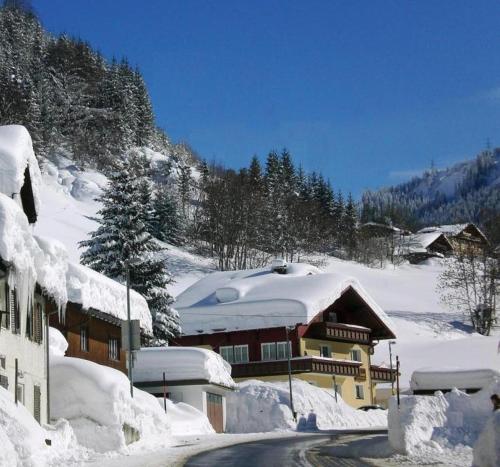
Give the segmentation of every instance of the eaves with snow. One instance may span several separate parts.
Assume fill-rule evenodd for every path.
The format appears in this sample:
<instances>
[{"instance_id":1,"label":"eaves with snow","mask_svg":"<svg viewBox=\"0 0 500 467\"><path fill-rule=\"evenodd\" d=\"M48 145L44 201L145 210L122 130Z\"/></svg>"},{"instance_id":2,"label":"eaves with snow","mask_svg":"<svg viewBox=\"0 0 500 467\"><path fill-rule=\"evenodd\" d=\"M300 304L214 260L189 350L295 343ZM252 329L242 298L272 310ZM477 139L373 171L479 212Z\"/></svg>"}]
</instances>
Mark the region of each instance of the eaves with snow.
<instances>
[{"instance_id":1,"label":"eaves with snow","mask_svg":"<svg viewBox=\"0 0 500 467\"><path fill-rule=\"evenodd\" d=\"M185 335L192 335L215 332L266 328L310 323L319 313L325 310L347 292L352 290L358 295L389 335L395 336L394 325L382 309L364 289L356 278L350 277L335 273L324 273L312 265L300 263L288 264L286 274L278 274L267 268L212 273L194 284L177 297L176 306L180 316L182 329Z\"/></svg>"}]
</instances>

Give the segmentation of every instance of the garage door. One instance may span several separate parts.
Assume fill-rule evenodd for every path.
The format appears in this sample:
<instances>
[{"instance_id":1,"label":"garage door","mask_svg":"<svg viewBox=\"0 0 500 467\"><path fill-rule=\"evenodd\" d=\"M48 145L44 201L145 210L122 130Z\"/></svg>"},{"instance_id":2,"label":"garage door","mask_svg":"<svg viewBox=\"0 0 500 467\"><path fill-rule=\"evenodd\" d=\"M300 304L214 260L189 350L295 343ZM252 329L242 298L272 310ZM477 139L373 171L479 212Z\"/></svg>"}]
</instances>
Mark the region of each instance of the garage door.
<instances>
[{"instance_id":1,"label":"garage door","mask_svg":"<svg viewBox=\"0 0 500 467\"><path fill-rule=\"evenodd\" d=\"M223 409L222 396L215 394L207 392L207 415L210 422L212 426L217 433L223 432Z\"/></svg>"}]
</instances>

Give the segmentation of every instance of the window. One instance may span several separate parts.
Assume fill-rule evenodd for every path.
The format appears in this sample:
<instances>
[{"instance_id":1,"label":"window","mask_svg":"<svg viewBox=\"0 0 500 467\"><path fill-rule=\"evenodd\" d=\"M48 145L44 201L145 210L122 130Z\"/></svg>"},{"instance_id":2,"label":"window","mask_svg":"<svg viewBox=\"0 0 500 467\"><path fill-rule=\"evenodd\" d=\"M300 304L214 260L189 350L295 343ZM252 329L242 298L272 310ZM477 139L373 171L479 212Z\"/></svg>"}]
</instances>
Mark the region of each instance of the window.
<instances>
[{"instance_id":1,"label":"window","mask_svg":"<svg viewBox=\"0 0 500 467\"><path fill-rule=\"evenodd\" d=\"M6 365L6 357L4 356L0 356L0 369L4 369L5 371Z\"/></svg>"},{"instance_id":2,"label":"window","mask_svg":"<svg viewBox=\"0 0 500 467\"><path fill-rule=\"evenodd\" d=\"M276 350L277 358L278 360L287 359L290 353L291 349L291 344L289 341L288 352L287 351L287 342L277 342L276 345Z\"/></svg>"},{"instance_id":3,"label":"window","mask_svg":"<svg viewBox=\"0 0 500 467\"><path fill-rule=\"evenodd\" d=\"M249 361L249 354L248 345L244 345L226 346L219 346L219 352L223 359L230 363L245 363Z\"/></svg>"},{"instance_id":4,"label":"window","mask_svg":"<svg viewBox=\"0 0 500 467\"><path fill-rule=\"evenodd\" d=\"M119 342L118 338L116 338L110 337L108 341L108 359L118 361L120 360L120 349Z\"/></svg>"},{"instance_id":5,"label":"window","mask_svg":"<svg viewBox=\"0 0 500 467\"><path fill-rule=\"evenodd\" d=\"M331 351L329 346L320 345L320 356L323 357L330 358L331 356Z\"/></svg>"},{"instance_id":6,"label":"window","mask_svg":"<svg viewBox=\"0 0 500 467\"><path fill-rule=\"evenodd\" d=\"M235 346L234 347L234 363L244 363L249 361L249 358L248 345L237 345Z\"/></svg>"},{"instance_id":7,"label":"window","mask_svg":"<svg viewBox=\"0 0 500 467\"><path fill-rule=\"evenodd\" d=\"M337 323L338 322L337 313L333 311L330 311L328 314L328 321L333 323Z\"/></svg>"},{"instance_id":8,"label":"window","mask_svg":"<svg viewBox=\"0 0 500 467\"><path fill-rule=\"evenodd\" d=\"M234 363L234 357L233 346L220 346L219 348L219 352L223 359L229 363Z\"/></svg>"},{"instance_id":9,"label":"window","mask_svg":"<svg viewBox=\"0 0 500 467\"><path fill-rule=\"evenodd\" d=\"M265 343L261 344L261 359L266 361L269 360L276 360L276 344L277 343L274 342L270 343Z\"/></svg>"},{"instance_id":10,"label":"window","mask_svg":"<svg viewBox=\"0 0 500 467\"><path fill-rule=\"evenodd\" d=\"M364 387L361 385L355 385L355 391L356 399L364 399Z\"/></svg>"},{"instance_id":11,"label":"window","mask_svg":"<svg viewBox=\"0 0 500 467\"><path fill-rule=\"evenodd\" d=\"M0 326L4 328L9 328L10 320L10 315L7 300L7 285L5 273L0 270L0 274L5 274L0 279Z\"/></svg>"},{"instance_id":12,"label":"window","mask_svg":"<svg viewBox=\"0 0 500 467\"><path fill-rule=\"evenodd\" d=\"M80 350L88 353L89 349L88 329L86 326L82 326L80 329Z\"/></svg>"},{"instance_id":13,"label":"window","mask_svg":"<svg viewBox=\"0 0 500 467\"><path fill-rule=\"evenodd\" d=\"M361 362L361 351L358 349L354 349L350 351L351 360L359 362Z\"/></svg>"}]
</instances>

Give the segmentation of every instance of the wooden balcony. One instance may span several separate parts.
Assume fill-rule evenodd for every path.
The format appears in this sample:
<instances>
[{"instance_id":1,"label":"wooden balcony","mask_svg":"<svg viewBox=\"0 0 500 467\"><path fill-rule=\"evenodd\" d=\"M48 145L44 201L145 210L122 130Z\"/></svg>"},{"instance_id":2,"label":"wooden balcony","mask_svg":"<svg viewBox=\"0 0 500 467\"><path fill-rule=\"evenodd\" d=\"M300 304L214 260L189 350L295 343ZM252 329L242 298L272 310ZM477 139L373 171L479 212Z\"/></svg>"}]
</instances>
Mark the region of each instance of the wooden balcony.
<instances>
[{"instance_id":1,"label":"wooden balcony","mask_svg":"<svg viewBox=\"0 0 500 467\"><path fill-rule=\"evenodd\" d=\"M310 330L313 337L326 340L333 340L347 342L353 342L363 344L370 344L371 340L370 336L371 330L368 329L341 323L325 322L318 322L310 324Z\"/></svg>"},{"instance_id":2,"label":"wooden balcony","mask_svg":"<svg viewBox=\"0 0 500 467\"><path fill-rule=\"evenodd\" d=\"M371 365L370 368L371 377L372 381L377 382L390 382L396 380L396 369L391 370L390 368L382 367L374 365Z\"/></svg>"},{"instance_id":3,"label":"wooden balcony","mask_svg":"<svg viewBox=\"0 0 500 467\"><path fill-rule=\"evenodd\" d=\"M300 357L291 359L291 370L292 374L303 373L318 373L342 376L350 376L366 379L366 371L362 368L360 362L351 362L331 359L312 357ZM274 360L272 361L261 361L238 364L232 364L232 378L249 378L262 376L283 375L288 374L288 360Z\"/></svg>"}]
</instances>

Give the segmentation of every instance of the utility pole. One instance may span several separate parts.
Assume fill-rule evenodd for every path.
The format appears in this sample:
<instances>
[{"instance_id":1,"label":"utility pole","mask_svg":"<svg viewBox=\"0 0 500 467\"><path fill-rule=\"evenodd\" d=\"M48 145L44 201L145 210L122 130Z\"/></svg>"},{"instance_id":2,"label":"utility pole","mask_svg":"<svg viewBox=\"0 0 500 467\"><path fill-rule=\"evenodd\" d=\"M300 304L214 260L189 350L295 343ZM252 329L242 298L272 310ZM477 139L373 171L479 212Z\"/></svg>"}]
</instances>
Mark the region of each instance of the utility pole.
<instances>
[{"instance_id":1,"label":"utility pole","mask_svg":"<svg viewBox=\"0 0 500 467\"><path fill-rule=\"evenodd\" d=\"M130 272L128 262L126 265L126 286L127 308L128 334L128 375L130 383L130 394L133 399L133 368L132 339L132 325L131 321L130 298Z\"/></svg>"},{"instance_id":2,"label":"utility pole","mask_svg":"<svg viewBox=\"0 0 500 467\"><path fill-rule=\"evenodd\" d=\"M289 337L288 332L289 334L289 330L288 326L285 327L286 331L286 341L287 349L288 371L289 386L290 404L290 409L291 409L294 421L296 422L296 414L294 409L293 400L292 382L291 371L291 353Z\"/></svg>"},{"instance_id":3,"label":"utility pole","mask_svg":"<svg viewBox=\"0 0 500 467\"><path fill-rule=\"evenodd\" d=\"M399 375L400 363L399 358L400 357L396 356L396 367L397 375L396 373L397 391L397 400L398 410L400 406L400 394Z\"/></svg>"}]
</instances>

